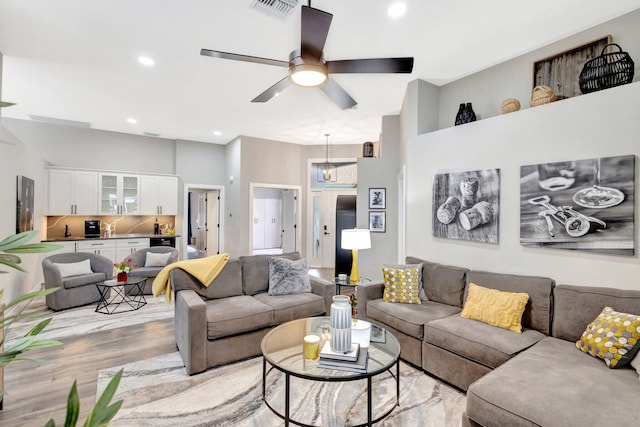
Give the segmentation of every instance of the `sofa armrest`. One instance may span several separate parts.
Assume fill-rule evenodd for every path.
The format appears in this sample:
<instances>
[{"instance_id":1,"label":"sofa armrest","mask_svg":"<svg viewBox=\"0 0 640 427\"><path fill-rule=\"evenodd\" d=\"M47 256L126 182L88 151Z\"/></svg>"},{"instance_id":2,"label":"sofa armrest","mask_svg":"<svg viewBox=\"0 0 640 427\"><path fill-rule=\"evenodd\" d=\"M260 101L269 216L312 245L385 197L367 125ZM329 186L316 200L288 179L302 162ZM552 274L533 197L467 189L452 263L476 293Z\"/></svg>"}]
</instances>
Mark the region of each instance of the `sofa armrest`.
<instances>
[{"instance_id":1,"label":"sofa armrest","mask_svg":"<svg viewBox=\"0 0 640 427\"><path fill-rule=\"evenodd\" d=\"M325 307L327 316L330 312L330 308L333 301L333 297L335 294L335 285L331 282L311 275L309 276L312 289L312 293L316 294L323 297L325 301Z\"/></svg>"},{"instance_id":2,"label":"sofa armrest","mask_svg":"<svg viewBox=\"0 0 640 427\"><path fill-rule=\"evenodd\" d=\"M356 288L357 306L357 318L364 320L368 319L366 311L368 301L379 299L383 297L384 285L384 281L375 281L373 282L369 282L358 284Z\"/></svg>"},{"instance_id":3,"label":"sofa armrest","mask_svg":"<svg viewBox=\"0 0 640 427\"><path fill-rule=\"evenodd\" d=\"M175 304L175 336L176 342L188 374L191 375L206 370L207 365L206 360L207 331L206 304L193 290L183 290L176 293Z\"/></svg>"}]
</instances>

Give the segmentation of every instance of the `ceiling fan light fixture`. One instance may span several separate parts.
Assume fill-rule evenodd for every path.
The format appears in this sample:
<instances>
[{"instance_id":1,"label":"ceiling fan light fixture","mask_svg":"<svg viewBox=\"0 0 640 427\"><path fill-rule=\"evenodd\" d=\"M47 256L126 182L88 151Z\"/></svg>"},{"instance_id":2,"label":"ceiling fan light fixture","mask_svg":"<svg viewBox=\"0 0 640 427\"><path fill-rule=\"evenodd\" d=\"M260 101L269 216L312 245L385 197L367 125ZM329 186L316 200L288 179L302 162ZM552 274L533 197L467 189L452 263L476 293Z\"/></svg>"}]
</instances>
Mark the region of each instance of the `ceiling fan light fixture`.
<instances>
[{"instance_id":1,"label":"ceiling fan light fixture","mask_svg":"<svg viewBox=\"0 0 640 427\"><path fill-rule=\"evenodd\" d=\"M327 75L326 68L318 64L301 64L292 66L290 77L291 79L296 85L306 87L316 87L321 85L327 81Z\"/></svg>"}]
</instances>

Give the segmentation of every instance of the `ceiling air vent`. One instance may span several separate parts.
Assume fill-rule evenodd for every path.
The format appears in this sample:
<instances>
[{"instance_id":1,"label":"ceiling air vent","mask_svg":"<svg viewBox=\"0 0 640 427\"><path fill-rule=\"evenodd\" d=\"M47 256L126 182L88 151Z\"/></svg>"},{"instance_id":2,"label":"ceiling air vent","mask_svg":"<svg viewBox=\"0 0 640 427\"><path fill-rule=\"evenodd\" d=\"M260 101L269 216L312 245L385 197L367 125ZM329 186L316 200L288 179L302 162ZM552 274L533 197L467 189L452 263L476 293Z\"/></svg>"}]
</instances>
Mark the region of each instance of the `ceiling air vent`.
<instances>
[{"instance_id":1,"label":"ceiling air vent","mask_svg":"<svg viewBox=\"0 0 640 427\"><path fill-rule=\"evenodd\" d=\"M288 16L295 8L298 4L300 0L255 0L251 7L258 10L266 13L270 15L279 17L284 18Z\"/></svg>"}]
</instances>

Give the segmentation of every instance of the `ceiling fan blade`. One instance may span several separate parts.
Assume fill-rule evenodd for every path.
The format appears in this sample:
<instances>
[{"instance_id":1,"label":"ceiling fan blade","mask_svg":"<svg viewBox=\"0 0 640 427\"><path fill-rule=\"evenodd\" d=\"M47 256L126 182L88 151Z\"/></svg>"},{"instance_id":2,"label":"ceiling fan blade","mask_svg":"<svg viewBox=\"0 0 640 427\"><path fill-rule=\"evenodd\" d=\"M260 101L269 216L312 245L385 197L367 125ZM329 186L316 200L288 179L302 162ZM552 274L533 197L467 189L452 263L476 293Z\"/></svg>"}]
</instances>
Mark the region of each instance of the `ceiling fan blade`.
<instances>
[{"instance_id":1,"label":"ceiling fan blade","mask_svg":"<svg viewBox=\"0 0 640 427\"><path fill-rule=\"evenodd\" d=\"M384 58L362 59L327 61L328 73L411 73L413 68L414 57L403 57L401 58Z\"/></svg>"},{"instance_id":2,"label":"ceiling fan blade","mask_svg":"<svg viewBox=\"0 0 640 427\"><path fill-rule=\"evenodd\" d=\"M329 13L303 5L302 8L301 35L301 49L303 57L311 57L318 60L321 58L333 15Z\"/></svg>"},{"instance_id":3,"label":"ceiling fan blade","mask_svg":"<svg viewBox=\"0 0 640 427\"><path fill-rule=\"evenodd\" d=\"M287 76L256 97L250 102L259 103L263 103L268 101L275 96L276 96L290 85L289 77Z\"/></svg>"},{"instance_id":4,"label":"ceiling fan blade","mask_svg":"<svg viewBox=\"0 0 640 427\"><path fill-rule=\"evenodd\" d=\"M326 83L320 89L335 103L343 110L356 106L357 102L337 83L332 78L328 78Z\"/></svg>"},{"instance_id":5,"label":"ceiling fan blade","mask_svg":"<svg viewBox=\"0 0 640 427\"><path fill-rule=\"evenodd\" d=\"M289 62L266 58L245 55L225 52L213 50L205 49L201 49L200 55L227 59L255 63L285 67L289 67Z\"/></svg>"}]
</instances>

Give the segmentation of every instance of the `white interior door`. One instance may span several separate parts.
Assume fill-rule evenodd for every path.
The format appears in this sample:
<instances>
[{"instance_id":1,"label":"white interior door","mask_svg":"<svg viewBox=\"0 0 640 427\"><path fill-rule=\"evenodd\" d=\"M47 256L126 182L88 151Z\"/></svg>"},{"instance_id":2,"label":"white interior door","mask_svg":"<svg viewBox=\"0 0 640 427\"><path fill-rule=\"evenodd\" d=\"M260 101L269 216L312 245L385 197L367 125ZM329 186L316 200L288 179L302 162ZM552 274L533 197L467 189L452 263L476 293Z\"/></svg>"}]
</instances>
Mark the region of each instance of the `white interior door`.
<instances>
[{"instance_id":1,"label":"white interior door","mask_svg":"<svg viewBox=\"0 0 640 427\"><path fill-rule=\"evenodd\" d=\"M298 195L296 190L287 189L283 191L282 206L282 248L284 253L297 251L296 242L297 226L296 222L297 214L296 208Z\"/></svg>"},{"instance_id":2,"label":"white interior door","mask_svg":"<svg viewBox=\"0 0 640 427\"><path fill-rule=\"evenodd\" d=\"M206 257L207 237L206 223L207 215L207 200L206 192L197 192L198 204L198 212L196 222L196 242L197 258Z\"/></svg>"},{"instance_id":3,"label":"white interior door","mask_svg":"<svg viewBox=\"0 0 640 427\"><path fill-rule=\"evenodd\" d=\"M336 203L338 195L353 195L357 193L353 190L345 191L323 190L311 192L312 214L312 229L311 254L310 261L312 266L318 268L335 268L336 228Z\"/></svg>"},{"instance_id":4,"label":"white interior door","mask_svg":"<svg viewBox=\"0 0 640 427\"><path fill-rule=\"evenodd\" d=\"M265 199L258 199L254 198L253 203L253 249L264 249L265 247Z\"/></svg>"}]
</instances>

